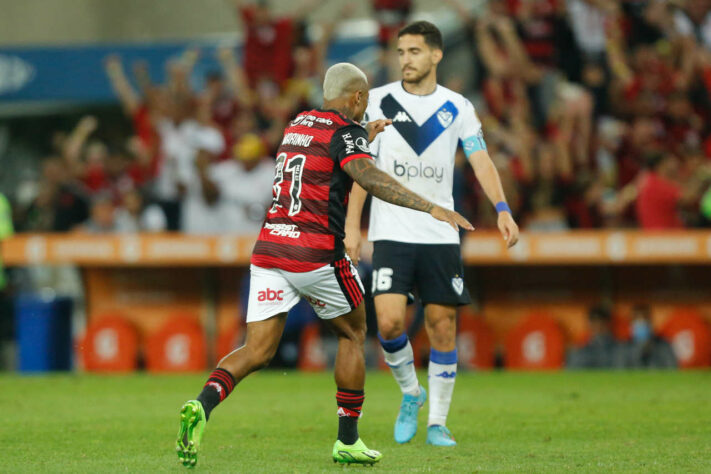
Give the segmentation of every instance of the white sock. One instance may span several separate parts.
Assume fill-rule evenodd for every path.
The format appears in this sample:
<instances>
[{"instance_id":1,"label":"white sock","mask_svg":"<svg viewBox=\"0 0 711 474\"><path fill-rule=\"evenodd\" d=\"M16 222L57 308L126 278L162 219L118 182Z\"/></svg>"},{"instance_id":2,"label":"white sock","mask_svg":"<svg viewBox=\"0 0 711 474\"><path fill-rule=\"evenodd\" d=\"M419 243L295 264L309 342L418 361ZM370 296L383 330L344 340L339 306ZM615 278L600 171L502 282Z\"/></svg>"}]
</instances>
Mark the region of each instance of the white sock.
<instances>
[{"instance_id":1,"label":"white sock","mask_svg":"<svg viewBox=\"0 0 711 474\"><path fill-rule=\"evenodd\" d=\"M457 365L457 355L456 350L449 352L439 352L432 349L428 370L429 396L429 409L428 426L437 425L446 426L447 417L451 402L456 377Z\"/></svg>"},{"instance_id":2,"label":"white sock","mask_svg":"<svg viewBox=\"0 0 711 474\"><path fill-rule=\"evenodd\" d=\"M385 360L391 371L403 394L407 394L419 397L420 391L414 364L414 357L412 347L405 334L394 340L388 341L380 338ZM404 340L406 345L390 353L388 349L392 350L394 345L401 346Z\"/></svg>"}]
</instances>

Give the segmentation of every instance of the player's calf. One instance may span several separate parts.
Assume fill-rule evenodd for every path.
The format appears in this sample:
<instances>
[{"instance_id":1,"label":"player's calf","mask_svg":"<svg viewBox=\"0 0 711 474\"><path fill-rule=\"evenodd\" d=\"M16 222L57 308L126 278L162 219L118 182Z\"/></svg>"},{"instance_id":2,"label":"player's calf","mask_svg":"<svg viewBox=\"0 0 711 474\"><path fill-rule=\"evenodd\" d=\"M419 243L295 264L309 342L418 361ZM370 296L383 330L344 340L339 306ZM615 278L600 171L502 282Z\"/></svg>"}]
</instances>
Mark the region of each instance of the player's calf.
<instances>
[{"instance_id":1,"label":"player's calf","mask_svg":"<svg viewBox=\"0 0 711 474\"><path fill-rule=\"evenodd\" d=\"M268 366L275 354L278 346L278 341L273 344L263 344L250 341L248 335L248 339L244 345L226 356L219 362L218 366L232 374L235 380L239 381L251 373L262 369Z\"/></svg>"}]
</instances>

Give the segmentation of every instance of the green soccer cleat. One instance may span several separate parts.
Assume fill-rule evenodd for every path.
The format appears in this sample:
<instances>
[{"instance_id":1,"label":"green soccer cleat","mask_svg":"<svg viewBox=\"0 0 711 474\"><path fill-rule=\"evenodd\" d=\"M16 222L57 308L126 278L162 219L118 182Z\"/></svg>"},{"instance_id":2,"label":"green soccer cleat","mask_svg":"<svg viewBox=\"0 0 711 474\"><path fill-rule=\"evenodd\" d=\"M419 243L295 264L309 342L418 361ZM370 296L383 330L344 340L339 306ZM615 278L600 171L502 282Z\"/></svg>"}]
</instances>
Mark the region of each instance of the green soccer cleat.
<instances>
[{"instance_id":1,"label":"green soccer cleat","mask_svg":"<svg viewBox=\"0 0 711 474\"><path fill-rule=\"evenodd\" d=\"M206 418L204 409L200 401L194 400L190 400L183 405L180 412L180 427L176 443L176 449L179 459L183 465L190 468L195 466L197 462L197 456L206 423Z\"/></svg>"},{"instance_id":2,"label":"green soccer cleat","mask_svg":"<svg viewBox=\"0 0 711 474\"><path fill-rule=\"evenodd\" d=\"M347 464L361 464L372 465L379 461L382 457L381 453L377 451L368 449L362 440L359 438L353 445L346 445L339 440L338 439L334 445L332 455L334 463Z\"/></svg>"}]
</instances>

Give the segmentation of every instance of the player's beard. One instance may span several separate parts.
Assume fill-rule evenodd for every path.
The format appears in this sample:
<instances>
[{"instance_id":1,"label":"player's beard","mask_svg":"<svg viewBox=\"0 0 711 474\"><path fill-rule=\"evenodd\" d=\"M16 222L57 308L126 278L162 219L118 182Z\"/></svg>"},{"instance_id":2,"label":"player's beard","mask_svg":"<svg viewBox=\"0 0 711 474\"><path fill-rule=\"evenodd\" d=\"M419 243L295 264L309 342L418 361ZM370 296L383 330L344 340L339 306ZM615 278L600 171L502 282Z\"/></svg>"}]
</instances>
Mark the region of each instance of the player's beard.
<instances>
[{"instance_id":1,"label":"player's beard","mask_svg":"<svg viewBox=\"0 0 711 474\"><path fill-rule=\"evenodd\" d=\"M412 84L419 84L424 78L428 76L431 70L431 66L429 69L418 74L417 74L417 70L412 69L416 74L413 78L412 75L408 80L404 74L405 71L403 71L403 80L405 83Z\"/></svg>"}]
</instances>

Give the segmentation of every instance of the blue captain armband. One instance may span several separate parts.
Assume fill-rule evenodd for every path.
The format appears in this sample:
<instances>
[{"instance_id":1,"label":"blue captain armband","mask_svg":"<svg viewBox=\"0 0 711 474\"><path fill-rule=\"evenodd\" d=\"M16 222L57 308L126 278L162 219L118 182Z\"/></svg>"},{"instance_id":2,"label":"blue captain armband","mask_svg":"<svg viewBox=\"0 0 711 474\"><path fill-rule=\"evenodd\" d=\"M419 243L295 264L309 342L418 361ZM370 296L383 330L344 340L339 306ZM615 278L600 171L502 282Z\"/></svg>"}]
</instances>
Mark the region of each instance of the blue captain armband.
<instances>
[{"instance_id":1,"label":"blue captain armband","mask_svg":"<svg viewBox=\"0 0 711 474\"><path fill-rule=\"evenodd\" d=\"M487 147L483 137L483 133L479 131L479 134L470 137L462 141L464 152L468 158L474 152L483 150L486 151Z\"/></svg>"}]
</instances>

